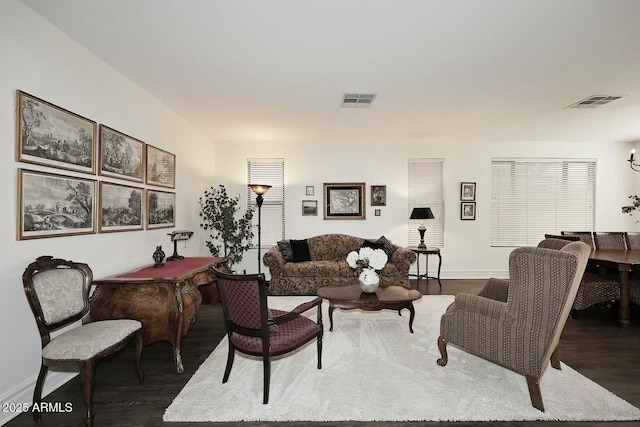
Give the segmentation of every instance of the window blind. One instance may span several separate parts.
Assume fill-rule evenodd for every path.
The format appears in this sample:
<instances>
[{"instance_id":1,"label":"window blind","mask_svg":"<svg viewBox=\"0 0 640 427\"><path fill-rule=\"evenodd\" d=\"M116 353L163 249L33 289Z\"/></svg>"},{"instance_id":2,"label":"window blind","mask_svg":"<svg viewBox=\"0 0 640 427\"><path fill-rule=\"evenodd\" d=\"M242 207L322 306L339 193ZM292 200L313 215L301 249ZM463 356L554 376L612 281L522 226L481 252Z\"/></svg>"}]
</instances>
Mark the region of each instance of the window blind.
<instances>
[{"instance_id":1,"label":"window blind","mask_svg":"<svg viewBox=\"0 0 640 427\"><path fill-rule=\"evenodd\" d=\"M425 243L428 246L444 247L444 216L443 159L409 158L408 162L408 241L409 246L417 246L420 242L418 228L422 220L409 220L410 215L414 207L430 207L435 218L423 221L426 228Z\"/></svg>"},{"instance_id":2,"label":"window blind","mask_svg":"<svg viewBox=\"0 0 640 427\"><path fill-rule=\"evenodd\" d=\"M259 159L247 159L248 180L247 184L258 184L271 185L271 187L263 196L263 204L261 210L261 247L268 248L276 245L278 241L284 239L284 159L280 158L263 158ZM255 227L257 227L258 221L256 201L257 195L247 186L247 195L248 205L256 207L253 220ZM255 228L252 244L256 248L258 244L257 228Z\"/></svg>"},{"instance_id":3,"label":"window blind","mask_svg":"<svg viewBox=\"0 0 640 427\"><path fill-rule=\"evenodd\" d=\"M593 230L595 223L595 160L585 159L492 159L491 245L495 247L534 246L543 239L545 233L558 234L564 230Z\"/></svg>"}]
</instances>

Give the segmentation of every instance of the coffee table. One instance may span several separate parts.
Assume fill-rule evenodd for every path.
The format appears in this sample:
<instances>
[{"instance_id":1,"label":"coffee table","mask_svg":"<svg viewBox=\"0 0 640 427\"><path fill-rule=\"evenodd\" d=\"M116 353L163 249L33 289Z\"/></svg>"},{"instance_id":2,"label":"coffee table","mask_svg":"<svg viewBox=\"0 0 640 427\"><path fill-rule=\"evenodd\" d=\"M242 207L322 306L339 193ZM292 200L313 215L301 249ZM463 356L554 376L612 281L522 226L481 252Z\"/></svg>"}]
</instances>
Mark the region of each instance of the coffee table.
<instances>
[{"instance_id":1,"label":"coffee table","mask_svg":"<svg viewBox=\"0 0 640 427\"><path fill-rule=\"evenodd\" d=\"M361 309L367 311L379 311L384 309L395 310L401 315L401 310L405 308L410 311L409 327L410 333L414 332L412 327L415 314L415 310L412 302L419 299L423 296L419 291L398 286L391 286L383 288L379 287L374 293L366 293L362 292L359 285L352 285L341 287L325 287L319 288L317 294L319 296L329 300L329 308L330 330L333 331L333 312L335 308L339 308L347 310L354 309Z\"/></svg>"}]
</instances>

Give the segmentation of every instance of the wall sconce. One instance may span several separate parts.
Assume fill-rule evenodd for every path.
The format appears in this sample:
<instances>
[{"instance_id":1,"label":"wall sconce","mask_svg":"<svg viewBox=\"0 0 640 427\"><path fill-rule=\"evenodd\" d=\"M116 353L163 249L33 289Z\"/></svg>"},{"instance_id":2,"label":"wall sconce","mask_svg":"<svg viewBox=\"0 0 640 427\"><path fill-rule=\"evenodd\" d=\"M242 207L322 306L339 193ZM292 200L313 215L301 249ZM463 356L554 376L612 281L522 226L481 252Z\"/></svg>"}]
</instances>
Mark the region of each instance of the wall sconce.
<instances>
[{"instance_id":1,"label":"wall sconce","mask_svg":"<svg viewBox=\"0 0 640 427\"><path fill-rule=\"evenodd\" d=\"M634 162L635 149L636 148L632 149L630 153L630 158L626 161L628 161L632 170L640 172L640 164Z\"/></svg>"}]
</instances>

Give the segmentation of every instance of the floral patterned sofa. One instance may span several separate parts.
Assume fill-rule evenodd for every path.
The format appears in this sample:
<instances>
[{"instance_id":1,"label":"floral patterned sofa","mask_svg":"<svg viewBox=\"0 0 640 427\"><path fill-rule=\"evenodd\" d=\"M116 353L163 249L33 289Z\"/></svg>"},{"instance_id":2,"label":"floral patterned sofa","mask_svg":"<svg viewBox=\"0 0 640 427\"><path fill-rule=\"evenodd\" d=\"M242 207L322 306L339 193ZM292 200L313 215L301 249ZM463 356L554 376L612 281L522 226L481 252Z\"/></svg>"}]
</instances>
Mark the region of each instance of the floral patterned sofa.
<instances>
[{"instance_id":1,"label":"floral patterned sofa","mask_svg":"<svg viewBox=\"0 0 640 427\"><path fill-rule=\"evenodd\" d=\"M268 292L273 295L315 295L319 287L327 286L344 286L357 284L361 268L353 269L347 264L346 257L352 251L358 251L363 245L365 239L353 236L341 234L326 234L306 239L308 246L311 261L295 262L285 262L284 258L279 246L274 246L267 251L263 258L264 264L270 269L271 279ZM411 250L393 245L392 254L384 268L378 272L380 279L380 287L386 287L394 285L409 287L408 274L410 265L416 261L416 256Z\"/></svg>"}]
</instances>

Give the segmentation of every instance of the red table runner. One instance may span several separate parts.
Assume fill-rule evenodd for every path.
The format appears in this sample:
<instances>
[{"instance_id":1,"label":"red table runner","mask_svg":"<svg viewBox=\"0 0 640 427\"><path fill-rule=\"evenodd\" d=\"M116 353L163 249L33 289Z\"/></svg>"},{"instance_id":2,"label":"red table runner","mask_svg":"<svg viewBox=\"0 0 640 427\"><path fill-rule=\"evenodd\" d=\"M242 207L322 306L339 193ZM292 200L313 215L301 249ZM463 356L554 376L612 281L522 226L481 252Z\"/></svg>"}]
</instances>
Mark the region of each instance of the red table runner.
<instances>
[{"instance_id":1,"label":"red table runner","mask_svg":"<svg viewBox=\"0 0 640 427\"><path fill-rule=\"evenodd\" d=\"M223 260L223 258L217 257L188 257L180 260L168 261L161 267L155 268L151 265L136 271L125 273L114 278L121 279L159 278L178 277L191 270L210 265Z\"/></svg>"}]
</instances>

